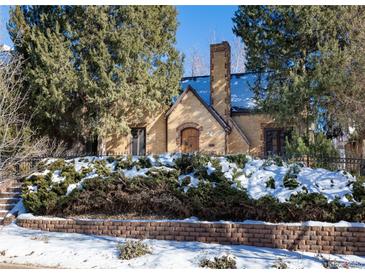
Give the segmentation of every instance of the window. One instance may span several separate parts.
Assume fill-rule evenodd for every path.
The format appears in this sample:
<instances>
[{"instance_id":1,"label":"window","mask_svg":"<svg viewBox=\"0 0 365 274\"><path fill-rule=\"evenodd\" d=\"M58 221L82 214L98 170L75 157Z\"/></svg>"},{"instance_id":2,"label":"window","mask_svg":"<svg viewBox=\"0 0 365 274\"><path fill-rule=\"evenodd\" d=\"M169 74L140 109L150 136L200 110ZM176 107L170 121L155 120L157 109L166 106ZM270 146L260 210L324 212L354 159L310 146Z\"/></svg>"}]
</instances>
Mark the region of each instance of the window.
<instances>
[{"instance_id":1,"label":"window","mask_svg":"<svg viewBox=\"0 0 365 274\"><path fill-rule=\"evenodd\" d=\"M267 128L264 130L265 146L265 156L274 155L283 155L285 152L285 141L286 137L290 137L289 132L283 129L279 128Z\"/></svg>"},{"instance_id":2,"label":"window","mask_svg":"<svg viewBox=\"0 0 365 274\"><path fill-rule=\"evenodd\" d=\"M87 154L96 155L103 152L98 151L98 138L99 137L95 136L91 139L87 140L85 146L85 150Z\"/></svg>"},{"instance_id":3,"label":"window","mask_svg":"<svg viewBox=\"0 0 365 274\"><path fill-rule=\"evenodd\" d=\"M145 155L146 153L146 129L144 128L133 128L131 129L132 141L132 155L138 156Z\"/></svg>"}]
</instances>

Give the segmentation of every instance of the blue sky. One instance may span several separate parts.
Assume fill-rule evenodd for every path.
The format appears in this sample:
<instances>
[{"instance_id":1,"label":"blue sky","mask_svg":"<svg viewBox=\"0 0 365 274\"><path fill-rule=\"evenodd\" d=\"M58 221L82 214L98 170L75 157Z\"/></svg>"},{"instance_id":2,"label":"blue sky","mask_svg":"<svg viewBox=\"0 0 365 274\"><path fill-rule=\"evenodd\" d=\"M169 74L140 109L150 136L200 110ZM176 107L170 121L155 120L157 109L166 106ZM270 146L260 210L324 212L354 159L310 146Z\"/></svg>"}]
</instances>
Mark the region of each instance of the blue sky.
<instances>
[{"instance_id":1,"label":"blue sky","mask_svg":"<svg viewBox=\"0 0 365 274\"><path fill-rule=\"evenodd\" d=\"M201 56L206 60L208 60L209 54L209 46L210 42L219 42L224 40L231 41L235 38L232 31L232 18L235 10L237 10L237 6L177 6L179 26L177 33L177 48L187 56L189 56L194 49L198 51ZM6 30L5 25L9 17L9 6L0 6L0 44L4 44L11 45L11 41ZM185 66L188 66L188 62L186 62Z\"/></svg>"}]
</instances>

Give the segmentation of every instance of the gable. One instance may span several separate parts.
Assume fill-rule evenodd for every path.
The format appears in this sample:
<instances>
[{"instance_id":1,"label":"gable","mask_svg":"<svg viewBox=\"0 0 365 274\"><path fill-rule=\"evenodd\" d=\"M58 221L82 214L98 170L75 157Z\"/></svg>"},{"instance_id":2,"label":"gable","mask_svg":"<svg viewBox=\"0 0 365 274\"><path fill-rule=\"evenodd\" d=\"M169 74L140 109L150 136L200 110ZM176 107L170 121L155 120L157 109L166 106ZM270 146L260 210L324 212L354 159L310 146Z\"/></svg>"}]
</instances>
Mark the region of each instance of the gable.
<instances>
[{"instance_id":1,"label":"gable","mask_svg":"<svg viewBox=\"0 0 365 274\"><path fill-rule=\"evenodd\" d=\"M212 117L225 131L230 132L231 128L218 113L214 108L206 104L205 102L197 93L191 86L188 86L184 92L179 96L171 108L167 112L165 116L167 117L178 108L181 109L182 105L186 109L187 113L206 112L207 115Z\"/></svg>"}]
</instances>

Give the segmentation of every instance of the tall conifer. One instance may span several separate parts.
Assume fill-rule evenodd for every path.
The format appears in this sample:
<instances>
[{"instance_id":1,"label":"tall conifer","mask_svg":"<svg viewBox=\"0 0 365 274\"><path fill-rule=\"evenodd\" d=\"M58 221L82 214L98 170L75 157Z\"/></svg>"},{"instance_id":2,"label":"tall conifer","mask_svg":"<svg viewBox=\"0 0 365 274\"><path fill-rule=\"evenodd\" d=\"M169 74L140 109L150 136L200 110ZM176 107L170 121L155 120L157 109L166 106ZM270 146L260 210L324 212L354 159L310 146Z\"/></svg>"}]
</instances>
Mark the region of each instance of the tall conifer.
<instances>
[{"instance_id":1,"label":"tall conifer","mask_svg":"<svg viewBox=\"0 0 365 274\"><path fill-rule=\"evenodd\" d=\"M33 126L53 137L72 142L76 139L84 143L98 136L114 132L126 133L129 125L138 124L148 115L165 108L170 104L172 96L177 95L182 71L182 62L181 57L175 46L177 25L175 8L170 6L17 6L12 11L8 28L17 51L27 59L24 68L27 77L27 84L32 92L31 99L28 103L29 111L34 115Z\"/></svg>"},{"instance_id":2,"label":"tall conifer","mask_svg":"<svg viewBox=\"0 0 365 274\"><path fill-rule=\"evenodd\" d=\"M302 133L306 134L310 124L325 120L324 124L329 125L337 122L336 111L339 111L337 102L335 84L348 77L351 70L347 61L351 54L353 60L359 59L350 49L352 45L352 34L355 29L348 16L352 14L357 17L364 16L364 8L356 6L240 6L234 16L234 33L243 40L247 48L247 69L261 72L268 81L261 81L256 88L256 98L260 107L266 112L274 116L278 122L293 124L302 129Z\"/></svg>"}]
</instances>

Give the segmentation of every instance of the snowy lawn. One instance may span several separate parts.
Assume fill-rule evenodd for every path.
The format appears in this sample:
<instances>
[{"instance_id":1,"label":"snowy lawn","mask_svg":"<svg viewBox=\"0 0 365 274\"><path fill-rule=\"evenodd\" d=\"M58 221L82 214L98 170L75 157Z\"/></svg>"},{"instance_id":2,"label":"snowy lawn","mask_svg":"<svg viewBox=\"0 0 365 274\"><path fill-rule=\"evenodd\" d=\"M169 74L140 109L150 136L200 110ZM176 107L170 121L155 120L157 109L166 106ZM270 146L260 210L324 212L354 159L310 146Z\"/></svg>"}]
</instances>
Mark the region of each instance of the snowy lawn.
<instances>
[{"instance_id":1,"label":"snowy lawn","mask_svg":"<svg viewBox=\"0 0 365 274\"><path fill-rule=\"evenodd\" d=\"M237 268L271 268L280 258L291 268L323 268L323 260L313 253L303 252L291 252L286 250L235 245L230 245L207 244L195 242L187 242L144 240L152 249L152 254L127 261L120 260L116 244L125 242L124 238L104 236L92 236L80 234L49 232L24 229L13 224L0 228L0 263L30 264L64 268L191 268L198 267L201 259L224 255L233 255L237 262ZM341 267L347 265L353 268L365 268L365 257L338 255L323 255L327 259L336 260Z\"/></svg>"}]
</instances>

